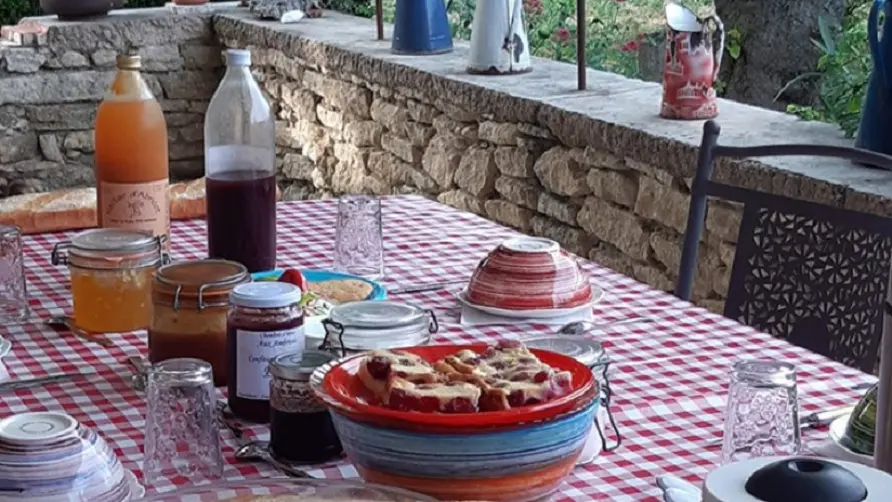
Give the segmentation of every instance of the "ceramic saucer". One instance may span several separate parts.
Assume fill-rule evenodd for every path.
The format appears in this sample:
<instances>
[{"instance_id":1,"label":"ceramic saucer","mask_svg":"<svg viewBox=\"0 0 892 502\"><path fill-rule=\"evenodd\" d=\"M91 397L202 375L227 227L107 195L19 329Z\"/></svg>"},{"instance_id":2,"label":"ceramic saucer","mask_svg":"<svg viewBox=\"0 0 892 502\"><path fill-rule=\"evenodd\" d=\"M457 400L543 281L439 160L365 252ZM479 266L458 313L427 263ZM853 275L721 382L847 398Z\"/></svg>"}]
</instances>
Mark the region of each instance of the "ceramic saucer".
<instances>
[{"instance_id":1,"label":"ceramic saucer","mask_svg":"<svg viewBox=\"0 0 892 502\"><path fill-rule=\"evenodd\" d=\"M861 464L872 467L874 463L872 455L870 456L854 452L843 445L842 439L845 435L847 426L850 419L850 415L846 415L838 418L831 423L829 430L829 434L831 441L827 446L829 456L837 459Z\"/></svg>"},{"instance_id":2,"label":"ceramic saucer","mask_svg":"<svg viewBox=\"0 0 892 502\"><path fill-rule=\"evenodd\" d=\"M462 303L467 306L488 314L507 318L528 319L540 318L543 319L561 317L571 315L589 309L603 298L605 292L599 287L592 285L592 300L588 303L577 307L561 309L547 309L515 310L483 306L472 303L468 298L468 293L466 289L456 294L457 299Z\"/></svg>"},{"instance_id":3,"label":"ceramic saucer","mask_svg":"<svg viewBox=\"0 0 892 502\"><path fill-rule=\"evenodd\" d=\"M47 442L71 434L77 429L78 423L74 418L66 414L51 412L33 412L13 415L0 421L0 440L15 444L31 444Z\"/></svg>"}]
</instances>

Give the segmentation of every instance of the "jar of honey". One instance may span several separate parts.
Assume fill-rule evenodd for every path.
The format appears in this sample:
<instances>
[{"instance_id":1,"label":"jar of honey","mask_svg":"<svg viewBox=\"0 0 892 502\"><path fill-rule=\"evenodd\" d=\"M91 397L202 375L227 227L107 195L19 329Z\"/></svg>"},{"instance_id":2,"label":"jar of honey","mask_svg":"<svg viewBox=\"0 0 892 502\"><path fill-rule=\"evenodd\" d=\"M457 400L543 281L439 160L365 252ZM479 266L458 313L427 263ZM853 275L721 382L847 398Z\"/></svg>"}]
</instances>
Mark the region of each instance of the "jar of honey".
<instances>
[{"instance_id":1,"label":"jar of honey","mask_svg":"<svg viewBox=\"0 0 892 502\"><path fill-rule=\"evenodd\" d=\"M152 276L164 260L162 253L162 239L139 231L111 228L102 228L84 231L76 235L69 241L55 244L51 258L53 265L65 265L69 266L75 325L79 328L89 332L98 333L124 332L145 329L149 326L151 315Z\"/></svg>"},{"instance_id":2,"label":"jar of honey","mask_svg":"<svg viewBox=\"0 0 892 502\"><path fill-rule=\"evenodd\" d=\"M228 380L227 338L227 316L229 308L229 297L233 288L240 284L250 282L250 276L245 266L233 261L207 259L174 263L160 268L155 276L152 288L152 299L154 310L148 332L149 360L153 363L169 359L182 357L202 359L212 365L215 385L220 386L226 385Z\"/></svg>"}]
</instances>

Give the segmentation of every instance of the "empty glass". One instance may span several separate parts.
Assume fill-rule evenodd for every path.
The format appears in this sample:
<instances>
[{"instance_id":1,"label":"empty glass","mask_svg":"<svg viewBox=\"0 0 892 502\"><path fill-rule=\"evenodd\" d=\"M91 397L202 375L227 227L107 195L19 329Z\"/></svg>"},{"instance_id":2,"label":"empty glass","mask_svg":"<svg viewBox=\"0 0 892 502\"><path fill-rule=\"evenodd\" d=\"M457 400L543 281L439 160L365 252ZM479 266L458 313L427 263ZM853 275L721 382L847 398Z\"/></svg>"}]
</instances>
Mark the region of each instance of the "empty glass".
<instances>
[{"instance_id":1,"label":"empty glass","mask_svg":"<svg viewBox=\"0 0 892 502\"><path fill-rule=\"evenodd\" d=\"M334 254L334 266L335 270L371 279L380 279L384 274L381 200L377 197L361 195L348 195L340 198L338 204L338 213Z\"/></svg>"},{"instance_id":2,"label":"empty glass","mask_svg":"<svg viewBox=\"0 0 892 502\"><path fill-rule=\"evenodd\" d=\"M222 475L223 464L217 419L215 392L211 364L198 359L180 358L161 362L151 367L148 380L144 472L145 484L149 486L158 479L180 476L193 481L219 479Z\"/></svg>"},{"instance_id":3,"label":"empty glass","mask_svg":"<svg viewBox=\"0 0 892 502\"><path fill-rule=\"evenodd\" d=\"M19 227L11 225L0 225L0 323L20 322L26 320L29 316L28 299L24 269L23 244L21 231Z\"/></svg>"},{"instance_id":4,"label":"empty glass","mask_svg":"<svg viewBox=\"0 0 892 502\"><path fill-rule=\"evenodd\" d=\"M795 365L769 360L737 361L732 370L726 413L722 453L722 464L758 457L798 455L801 450L801 441Z\"/></svg>"}]
</instances>

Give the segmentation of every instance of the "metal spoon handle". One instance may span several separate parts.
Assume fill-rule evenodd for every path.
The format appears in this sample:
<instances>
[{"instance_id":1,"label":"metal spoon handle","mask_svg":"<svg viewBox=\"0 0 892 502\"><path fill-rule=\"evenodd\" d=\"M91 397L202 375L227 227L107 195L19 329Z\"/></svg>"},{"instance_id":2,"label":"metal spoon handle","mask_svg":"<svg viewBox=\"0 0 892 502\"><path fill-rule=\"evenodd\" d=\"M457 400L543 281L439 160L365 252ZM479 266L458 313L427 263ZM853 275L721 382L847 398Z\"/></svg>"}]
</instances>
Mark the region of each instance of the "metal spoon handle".
<instances>
[{"instance_id":1,"label":"metal spoon handle","mask_svg":"<svg viewBox=\"0 0 892 502\"><path fill-rule=\"evenodd\" d=\"M268 454L263 456L263 460L290 477L299 478L304 478L315 479L308 472L291 466L280 461Z\"/></svg>"},{"instance_id":2,"label":"metal spoon handle","mask_svg":"<svg viewBox=\"0 0 892 502\"><path fill-rule=\"evenodd\" d=\"M616 321L607 323L591 324L590 330L603 329L611 328L617 326L638 323L647 323L654 322L658 319L651 317L634 317Z\"/></svg>"}]
</instances>

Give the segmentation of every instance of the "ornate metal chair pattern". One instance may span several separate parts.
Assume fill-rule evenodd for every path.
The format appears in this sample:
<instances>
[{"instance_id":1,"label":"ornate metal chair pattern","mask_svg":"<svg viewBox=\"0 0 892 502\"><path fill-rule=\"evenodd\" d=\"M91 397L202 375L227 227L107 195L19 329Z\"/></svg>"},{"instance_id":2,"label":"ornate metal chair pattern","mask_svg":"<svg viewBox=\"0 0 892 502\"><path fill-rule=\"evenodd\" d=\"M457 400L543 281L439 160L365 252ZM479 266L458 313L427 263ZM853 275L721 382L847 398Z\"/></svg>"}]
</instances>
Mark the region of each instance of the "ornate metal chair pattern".
<instances>
[{"instance_id":1,"label":"ornate metal chair pattern","mask_svg":"<svg viewBox=\"0 0 892 502\"><path fill-rule=\"evenodd\" d=\"M675 294L682 299L690 299L708 197L712 196L744 204L743 214L724 313L728 317L869 373L875 369L883 325L883 305L886 299L892 255L892 219L717 183L711 180L714 161L716 157L806 156L837 157L892 171L892 157L852 148L817 145L781 145L734 147L718 145L719 125L709 120L705 125L692 192L678 281Z\"/></svg>"}]
</instances>

